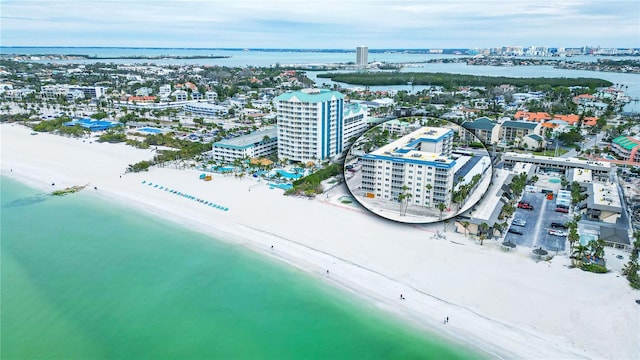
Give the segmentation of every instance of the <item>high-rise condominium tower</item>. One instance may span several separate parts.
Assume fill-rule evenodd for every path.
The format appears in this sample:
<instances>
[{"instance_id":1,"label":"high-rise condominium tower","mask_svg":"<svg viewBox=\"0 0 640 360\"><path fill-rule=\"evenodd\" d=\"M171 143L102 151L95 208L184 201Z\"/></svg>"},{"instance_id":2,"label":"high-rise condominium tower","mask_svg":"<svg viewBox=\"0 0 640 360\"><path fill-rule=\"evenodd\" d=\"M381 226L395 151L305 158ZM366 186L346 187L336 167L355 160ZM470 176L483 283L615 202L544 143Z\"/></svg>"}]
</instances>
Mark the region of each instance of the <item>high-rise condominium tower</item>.
<instances>
[{"instance_id":1,"label":"high-rise condominium tower","mask_svg":"<svg viewBox=\"0 0 640 360\"><path fill-rule=\"evenodd\" d=\"M362 46L356 48L356 65L359 67L364 67L368 65L368 47Z\"/></svg>"}]
</instances>

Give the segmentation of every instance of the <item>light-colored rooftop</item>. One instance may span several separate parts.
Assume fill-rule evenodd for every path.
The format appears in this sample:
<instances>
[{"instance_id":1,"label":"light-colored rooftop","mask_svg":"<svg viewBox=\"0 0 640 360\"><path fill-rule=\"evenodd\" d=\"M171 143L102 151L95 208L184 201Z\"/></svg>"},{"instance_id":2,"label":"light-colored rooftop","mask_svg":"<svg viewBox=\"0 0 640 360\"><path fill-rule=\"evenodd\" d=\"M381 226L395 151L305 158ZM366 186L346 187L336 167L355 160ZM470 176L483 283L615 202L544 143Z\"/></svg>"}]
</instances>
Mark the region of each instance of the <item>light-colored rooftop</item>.
<instances>
[{"instance_id":1,"label":"light-colored rooftop","mask_svg":"<svg viewBox=\"0 0 640 360\"><path fill-rule=\"evenodd\" d=\"M620 208L621 206L620 197L618 191L618 189L615 185L611 184L593 183L593 204L596 208L607 207Z\"/></svg>"},{"instance_id":2,"label":"light-colored rooftop","mask_svg":"<svg viewBox=\"0 0 640 360\"><path fill-rule=\"evenodd\" d=\"M278 101L285 101L302 102L313 103L329 101L337 99L344 99L344 95L337 91L333 91L326 89L305 89L298 91L289 91L284 93L280 95L275 99Z\"/></svg>"},{"instance_id":3,"label":"light-colored rooftop","mask_svg":"<svg viewBox=\"0 0 640 360\"><path fill-rule=\"evenodd\" d=\"M258 131L245 135L230 139L221 140L213 144L213 146L217 146L233 148L241 149L249 147L263 141L265 135L271 139L277 138L277 127L273 127L268 129Z\"/></svg>"},{"instance_id":4,"label":"light-colored rooftop","mask_svg":"<svg viewBox=\"0 0 640 360\"><path fill-rule=\"evenodd\" d=\"M431 142L436 142L448 136L453 136L453 131L447 128L421 127L421 128L406 135L372 152L373 155L394 157L395 158L422 161L436 162L448 165L455 164L455 160L439 154L435 153L418 150L418 145L422 142L426 141Z\"/></svg>"}]
</instances>

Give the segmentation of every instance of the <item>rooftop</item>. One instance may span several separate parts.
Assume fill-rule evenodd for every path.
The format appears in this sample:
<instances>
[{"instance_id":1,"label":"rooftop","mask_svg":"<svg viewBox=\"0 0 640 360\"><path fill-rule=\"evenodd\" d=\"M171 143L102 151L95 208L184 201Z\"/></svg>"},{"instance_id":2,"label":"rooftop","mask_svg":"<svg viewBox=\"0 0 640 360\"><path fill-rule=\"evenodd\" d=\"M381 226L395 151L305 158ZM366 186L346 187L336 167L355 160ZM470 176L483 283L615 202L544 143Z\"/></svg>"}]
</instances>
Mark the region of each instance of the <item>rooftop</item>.
<instances>
[{"instance_id":1,"label":"rooftop","mask_svg":"<svg viewBox=\"0 0 640 360\"><path fill-rule=\"evenodd\" d=\"M518 128L534 130L538 125L538 123L525 121L504 121L502 124L503 127Z\"/></svg>"},{"instance_id":2,"label":"rooftop","mask_svg":"<svg viewBox=\"0 0 640 360\"><path fill-rule=\"evenodd\" d=\"M462 123L462 126L467 129L480 130L485 130L489 131L493 129L498 123L495 121L493 121L486 117L481 117L472 121L466 121Z\"/></svg>"},{"instance_id":3,"label":"rooftop","mask_svg":"<svg viewBox=\"0 0 640 360\"><path fill-rule=\"evenodd\" d=\"M344 99L344 95L337 91L333 91L326 89L304 89L299 91L288 91L280 95L275 99L278 101L307 102L309 103L322 102L334 100L339 99Z\"/></svg>"},{"instance_id":4,"label":"rooftop","mask_svg":"<svg viewBox=\"0 0 640 360\"><path fill-rule=\"evenodd\" d=\"M247 148L263 141L264 137L267 136L271 139L277 138L277 127L273 127L268 129L258 131L245 135L230 139L221 140L213 144L213 146L228 147L230 148L243 149Z\"/></svg>"},{"instance_id":5,"label":"rooftop","mask_svg":"<svg viewBox=\"0 0 640 360\"><path fill-rule=\"evenodd\" d=\"M636 147L640 146L640 140L638 140L632 137L626 136L620 136L612 140L612 142L628 150L631 150Z\"/></svg>"},{"instance_id":6,"label":"rooftop","mask_svg":"<svg viewBox=\"0 0 640 360\"><path fill-rule=\"evenodd\" d=\"M451 167L455 165L455 160L439 154L425 151L421 151L419 145L423 142L437 142L453 135L453 130L446 128L422 127L370 153L372 156L393 159L394 161L403 160L409 162L422 163L429 162L431 166L447 168Z\"/></svg>"}]
</instances>

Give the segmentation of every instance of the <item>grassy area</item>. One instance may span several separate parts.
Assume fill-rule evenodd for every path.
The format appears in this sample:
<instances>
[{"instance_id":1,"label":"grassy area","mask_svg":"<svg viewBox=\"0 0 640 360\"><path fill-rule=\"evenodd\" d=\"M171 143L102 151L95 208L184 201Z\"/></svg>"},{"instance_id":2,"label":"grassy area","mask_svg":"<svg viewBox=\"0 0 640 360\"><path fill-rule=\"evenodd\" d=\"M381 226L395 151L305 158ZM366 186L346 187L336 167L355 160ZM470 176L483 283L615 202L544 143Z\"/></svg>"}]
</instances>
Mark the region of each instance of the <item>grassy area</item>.
<instances>
[{"instance_id":1,"label":"grassy area","mask_svg":"<svg viewBox=\"0 0 640 360\"><path fill-rule=\"evenodd\" d=\"M541 156L554 156L556 151L554 150L547 150L543 151L537 151L531 152L531 154ZM568 152L568 150L559 148L558 150L557 148L557 156L560 156Z\"/></svg>"}]
</instances>

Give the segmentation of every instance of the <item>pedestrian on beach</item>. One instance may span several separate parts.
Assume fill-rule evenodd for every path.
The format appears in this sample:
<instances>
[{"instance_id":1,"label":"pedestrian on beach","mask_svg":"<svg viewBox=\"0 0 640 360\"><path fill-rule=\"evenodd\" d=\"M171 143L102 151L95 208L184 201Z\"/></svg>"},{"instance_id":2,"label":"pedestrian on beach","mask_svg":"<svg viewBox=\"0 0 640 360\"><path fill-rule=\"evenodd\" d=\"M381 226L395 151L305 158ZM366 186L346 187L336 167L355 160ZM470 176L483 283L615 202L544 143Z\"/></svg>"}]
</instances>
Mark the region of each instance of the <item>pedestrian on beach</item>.
<instances>
[{"instance_id":1,"label":"pedestrian on beach","mask_svg":"<svg viewBox=\"0 0 640 360\"><path fill-rule=\"evenodd\" d=\"M449 321L449 317L447 315L446 319L446 323L450 322Z\"/></svg>"}]
</instances>

